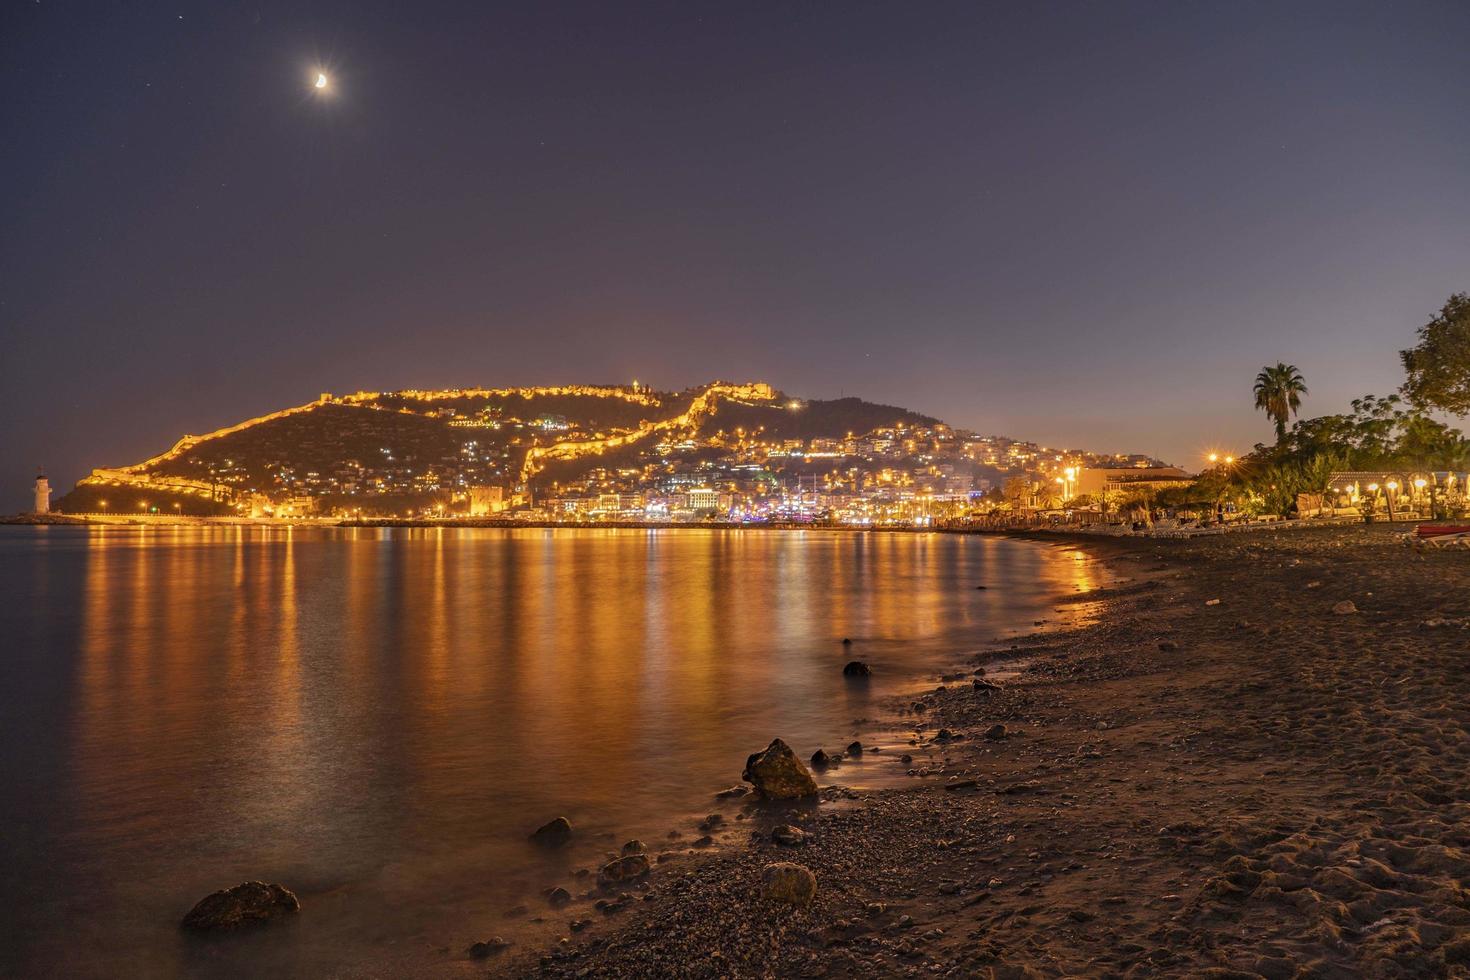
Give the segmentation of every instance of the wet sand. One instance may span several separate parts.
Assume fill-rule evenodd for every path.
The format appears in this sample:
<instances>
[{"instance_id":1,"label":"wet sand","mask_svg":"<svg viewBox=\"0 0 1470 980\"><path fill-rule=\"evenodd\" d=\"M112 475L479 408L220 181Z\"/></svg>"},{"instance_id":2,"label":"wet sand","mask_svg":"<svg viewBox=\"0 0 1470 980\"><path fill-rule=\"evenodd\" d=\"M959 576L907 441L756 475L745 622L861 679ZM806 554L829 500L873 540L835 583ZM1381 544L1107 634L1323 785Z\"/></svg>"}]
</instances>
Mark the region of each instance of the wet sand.
<instances>
[{"instance_id":1,"label":"wet sand","mask_svg":"<svg viewBox=\"0 0 1470 980\"><path fill-rule=\"evenodd\" d=\"M1470 727L1470 561L1463 553L1419 554L1395 541L1396 530L1381 527L1268 532L1198 540L1088 543L1119 574L1118 584L1072 600L1103 603L1100 622L968 656L955 672L1021 664L995 691L952 679L897 710L917 743L884 750L913 754L911 787L863 794L828 786L817 805L746 804L713 832L715 848L691 849L687 840L649 841L654 872L637 885L608 893L602 911L581 900L544 918L584 923L547 947L515 946L477 964L496 975L609 976L1082 976L1347 977L1470 976L1470 787L1465 779ZM796 861L815 872L819 891L809 909L772 905L758 894L762 867L774 861ZM768 830L781 822L802 826L809 838L797 848L773 844ZM732 783L744 758L731 758ZM818 747L796 745L802 759ZM1005 737L984 737L998 723Z\"/></svg>"}]
</instances>

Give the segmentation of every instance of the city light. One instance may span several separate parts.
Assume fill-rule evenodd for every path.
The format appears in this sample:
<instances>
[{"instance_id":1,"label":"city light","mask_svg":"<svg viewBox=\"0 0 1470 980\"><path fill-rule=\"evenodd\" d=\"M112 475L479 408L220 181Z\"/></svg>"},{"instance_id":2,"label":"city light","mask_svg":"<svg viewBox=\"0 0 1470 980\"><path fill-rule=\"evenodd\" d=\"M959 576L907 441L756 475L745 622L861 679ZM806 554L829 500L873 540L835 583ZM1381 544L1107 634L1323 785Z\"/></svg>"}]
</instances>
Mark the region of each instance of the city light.
<instances>
[{"instance_id":1,"label":"city light","mask_svg":"<svg viewBox=\"0 0 1470 980\"><path fill-rule=\"evenodd\" d=\"M674 396L635 385L409 390L332 395L197 436L185 436L165 453L131 466L95 470L81 483L167 493L169 502L152 509L182 513L184 499L206 500L222 512L255 520L363 520L406 511L416 519L437 522L473 518L555 522L717 521L923 527L1009 515L1018 521L1065 504L1075 514L1100 511L1100 502L1081 495L1085 483L1107 508L1120 487L1182 484L1189 475L1144 456L1079 453L902 418L866 431L844 428L830 436L792 431L792 423L762 424L761 411L798 412L810 407L806 400L783 397L768 383L712 383ZM316 469L279 456L259 461L244 449L200 451L203 446L267 423L326 410L367 413L357 423L380 434L334 469ZM413 440L375 427L374 413L416 416L455 434L454 453L427 458ZM738 406L740 424L720 423L729 406ZM640 406L636 415L610 405L613 401ZM817 460L833 462L817 473L807 467ZM656 411L676 396L678 408Z\"/></svg>"}]
</instances>

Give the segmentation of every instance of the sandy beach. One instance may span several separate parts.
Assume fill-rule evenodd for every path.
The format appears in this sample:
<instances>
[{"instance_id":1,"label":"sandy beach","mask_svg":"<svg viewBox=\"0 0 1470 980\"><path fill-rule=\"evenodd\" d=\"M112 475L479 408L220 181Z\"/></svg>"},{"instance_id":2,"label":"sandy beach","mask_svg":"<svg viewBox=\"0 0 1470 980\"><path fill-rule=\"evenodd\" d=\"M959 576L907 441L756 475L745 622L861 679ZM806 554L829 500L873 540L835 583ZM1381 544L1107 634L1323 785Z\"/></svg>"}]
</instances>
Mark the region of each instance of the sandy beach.
<instances>
[{"instance_id":1,"label":"sandy beach","mask_svg":"<svg viewBox=\"0 0 1470 980\"><path fill-rule=\"evenodd\" d=\"M915 742L883 749L911 755L911 787L864 794L828 785L818 805L712 801L731 817L711 827L716 847L692 850L687 839L648 842L653 872L637 884L545 914L547 924L566 918L561 941L540 949L514 946L479 962L496 975L609 976L1053 976L1376 977L1470 975L1470 791L1464 786L1470 681L1464 668L1470 602L1464 553L1418 554L1397 541L1401 529L1355 527L1253 534L1187 541L1089 542L1082 545L1115 573L1114 585L1058 604L1098 603L1096 623L958 657L954 672L911 702L894 706ZM808 908L793 908L761 898L762 869L773 862L797 862L815 873L818 893ZM772 843L770 829L786 823L805 832L795 847ZM802 760L819 747L795 745Z\"/></svg>"}]
</instances>

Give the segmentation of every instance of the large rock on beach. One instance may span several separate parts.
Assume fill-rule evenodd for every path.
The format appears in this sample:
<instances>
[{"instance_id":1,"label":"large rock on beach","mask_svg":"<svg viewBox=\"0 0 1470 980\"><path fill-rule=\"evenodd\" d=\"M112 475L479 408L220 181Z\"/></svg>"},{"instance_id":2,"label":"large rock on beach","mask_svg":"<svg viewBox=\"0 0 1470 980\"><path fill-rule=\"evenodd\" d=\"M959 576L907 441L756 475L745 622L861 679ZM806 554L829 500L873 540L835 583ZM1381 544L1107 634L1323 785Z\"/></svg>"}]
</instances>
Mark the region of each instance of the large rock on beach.
<instances>
[{"instance_id":1,"label":"large rock on beach","mask_svg":"<svg viewBox=\"0 0 1470 980\"><path fill-rule=\"evenodd\" d=\"M782 739L776 737L764 751L749 756L742 776L743 780L752 783L759 795L767 799L795 799L815 795L819 790L811 773Z\"/></svg>"},{"instance_id":2,"label":"large rock on beach","mask_svg":"<svg viewBox=\"0 0 1470 980\"><path fill-rule=\"evenodd\" d=\"M797 827L787 824L782 824L773 828L770 834L771 841L776 844L789 847L798 847L805 843L808 836L806 832Z\"/></svg>"},{"instance_id":3,"label":"large rock on beach","mask_svg":"<svg viewBox=\"0 0 1470 980\"><path fill-rule=\"evenodd\" d=\"M640 878L650 873L651 868L647 857L642 854L631 854L613 860L600 869L597 880L599 885L605 888L611 888Z\"/></svg>"},{"instance_id":4,"label":"large rock on beach","mask_svg":"<svg viewBox=\"0 0 1470 980\"><path fill-rule=\"evenodd\" d=\"M766 900L802 907L810 905L816 894L817 882L814 874L804 866L788 862L779 862L766 865L762 873L762 895Z\"/></svg>"},{"instance_id":5,"label":"large rock on beach","mask_svg":"<svg viewBox=\"0 0 1470 980\"><path fill-rule=\"evenodd\" d=\"M290 890L278 884L255 881L248 881L231 888L215 892L200 900L185 916L181 922L183 928L195 931L215 931L230 930L294 914L300 911L299 901Z\"/></svg>"},{"instance_id":6,"label":"large rock on beach","mask_svg":"<svg viewBox=\"0 0 1470 980\"><path fill-rule=\"evenodd\" d=\"M564 817L556 817L530 834L530 840L539 845L547 847L561 847L571 839L573 828L568 819Z\"/></svg>"}]
</instances>

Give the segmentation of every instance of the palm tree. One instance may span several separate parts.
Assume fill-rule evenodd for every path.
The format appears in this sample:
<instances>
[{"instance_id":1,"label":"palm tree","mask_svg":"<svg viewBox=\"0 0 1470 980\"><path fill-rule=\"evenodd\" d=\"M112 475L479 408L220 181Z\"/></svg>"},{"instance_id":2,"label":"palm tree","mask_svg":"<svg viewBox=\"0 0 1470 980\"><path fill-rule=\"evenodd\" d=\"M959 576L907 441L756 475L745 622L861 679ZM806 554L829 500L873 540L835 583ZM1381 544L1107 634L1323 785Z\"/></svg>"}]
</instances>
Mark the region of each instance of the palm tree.
<instances>
[{"instance_id":1,"label":"palm tree","mask_svg":"<svg viewBox=\"0 0 1470 980\"><path fill-rule=\"evenodd\" d=\"M1285 440L1288 418L1299 410L1301 397L1309 392L1298 369L1293 365L1279 363L1274 367L1266 366L1256 377L1254 386L1255 408L1265 410L1276 426L1278 446Z\"/></svg>"},{"instance_id":2,"label":"palm tree","mask_svg":"<svg viewBox=\"0 0 1470 980\"><path fill-rule=\"evenodd\" d=\"M1044 510L1049 510L1055 508L1059 501L1059 494L1054 483L1043 478L1034 485L1033 490L1037 507Z\"/></svg>"}]
</instances>

